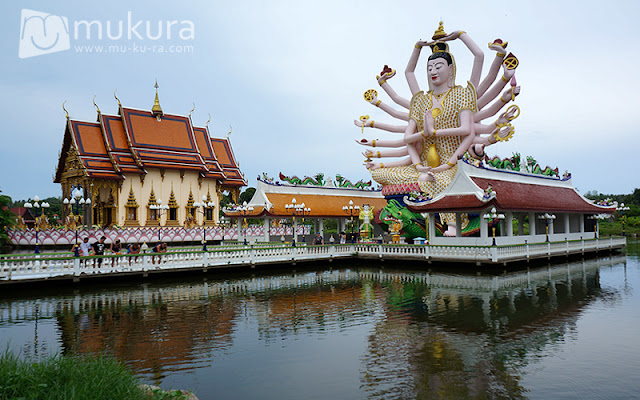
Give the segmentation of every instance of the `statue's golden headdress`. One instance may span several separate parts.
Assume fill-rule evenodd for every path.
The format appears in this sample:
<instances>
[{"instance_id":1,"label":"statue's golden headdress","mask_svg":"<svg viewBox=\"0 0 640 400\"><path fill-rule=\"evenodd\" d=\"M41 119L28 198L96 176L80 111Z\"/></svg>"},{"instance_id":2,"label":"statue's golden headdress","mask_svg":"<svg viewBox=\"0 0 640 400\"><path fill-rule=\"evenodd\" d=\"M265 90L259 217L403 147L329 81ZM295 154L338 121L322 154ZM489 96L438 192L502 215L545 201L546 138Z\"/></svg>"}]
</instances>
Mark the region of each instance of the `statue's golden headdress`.
<instances>
[{"instance_id":1,"label":"statue's golden headdress","mask_svg":"<svg viewBox=\"0 0 640 400\"><path fill-rule=\"evenodd\" d=\"M438 27L435 31L432 37L433 40L436 40L436 42L430 45L432 51L432 55L438 53L446 53L451 59L451 63L453 71L453 82L451 82L452 86L455 86L456 66L455 60L452 54L450 53L448 43L438 41L439 40L448 35L444 30L443 23L441 20ZM429 83L430 90L432 89L430 81Z\"/></svg>"}]
</instances>

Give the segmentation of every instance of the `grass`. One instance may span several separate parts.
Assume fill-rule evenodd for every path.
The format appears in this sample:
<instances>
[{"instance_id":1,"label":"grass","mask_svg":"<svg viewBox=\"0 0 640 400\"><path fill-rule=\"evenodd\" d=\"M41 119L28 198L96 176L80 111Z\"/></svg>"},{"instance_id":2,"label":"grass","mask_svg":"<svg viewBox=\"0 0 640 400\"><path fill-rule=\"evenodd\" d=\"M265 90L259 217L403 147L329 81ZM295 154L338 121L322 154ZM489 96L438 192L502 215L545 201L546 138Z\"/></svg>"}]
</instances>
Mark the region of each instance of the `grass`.
<instances>
[{"instance_id":1,"label":"grass","mask_svg":"<svg viewBox=\"0 0 640 400\"><path fill-rule=\"evenodd\" d=\"M86 357L73 357L55 356L39 362L31 362L22 359L8 351L0 356L0 399L41 400L63 399L68 400L82 400L86 399L99 400L126 399L130 400L171 399L182 399L187 398L178 391L170 392L155 391L145 392L139 385L139 381L126 366L113 359L105 357L92 358Z\"/></svg>"}]
</instances>

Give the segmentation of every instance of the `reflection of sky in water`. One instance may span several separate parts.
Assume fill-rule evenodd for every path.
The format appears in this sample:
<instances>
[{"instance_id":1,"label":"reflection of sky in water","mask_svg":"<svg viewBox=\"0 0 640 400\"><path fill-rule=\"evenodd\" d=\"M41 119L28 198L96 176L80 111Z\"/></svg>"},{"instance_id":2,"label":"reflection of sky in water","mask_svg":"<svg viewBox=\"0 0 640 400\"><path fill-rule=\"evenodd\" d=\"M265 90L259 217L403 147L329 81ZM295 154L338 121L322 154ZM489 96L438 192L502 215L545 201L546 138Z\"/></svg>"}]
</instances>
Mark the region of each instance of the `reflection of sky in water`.
<instances>
[{"instance_id":1,"label":"reflection of sky in water","mask_svg":"<svg viewBox=\"0 0 640 400\"><path fill-rule=\"evenodd\" d=\"M397 398L448 396L455 398L495 397L522 398L622 398L639 389L640 347L636 337L640 327L640 299L633 290L640 285L640 265L636 255L624 257L577 262L502 276L433 274L395 269L354 271L337 269L330 271L277 275L226 276L220 280L168 282L84 288L77 294L39 295L37 338L32 299L27 296L10 304L0 298L0 343L33 358L50 352L111 354L128 363L143 379L169 387L192 389L203 398Z\"/></svg>"}]
</instances>

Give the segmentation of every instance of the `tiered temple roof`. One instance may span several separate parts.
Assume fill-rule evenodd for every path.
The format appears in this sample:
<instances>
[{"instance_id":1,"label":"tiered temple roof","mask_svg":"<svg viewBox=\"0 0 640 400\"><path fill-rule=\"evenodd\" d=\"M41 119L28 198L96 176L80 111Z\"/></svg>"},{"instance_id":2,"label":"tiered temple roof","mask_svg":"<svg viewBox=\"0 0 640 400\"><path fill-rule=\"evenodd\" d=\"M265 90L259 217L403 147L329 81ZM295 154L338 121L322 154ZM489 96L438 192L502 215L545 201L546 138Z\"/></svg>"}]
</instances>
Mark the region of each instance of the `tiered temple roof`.
<instances>
[{"instance_id":1,"label":"tiered temple roof","mask_svg":"<svg viewBox=\"0 0 640 400\"><path fill-rule=\"evenodd\" d=\"M98 179L123 180L126 173L145 174L149 168L174 169L185 171L198 171L203 178L217 179L222 187L238 187L245 186L246 182L240 170L228 138L211 138L208 127L194 127L190 117L170 114L155 115L150 111L123 107L119 104L119 115L102 114L98 109L98 122L87 122L68 119L54 182L59 184L69 157L75 157L84 170L86 177Z\"/></svg>"}]
</instances>

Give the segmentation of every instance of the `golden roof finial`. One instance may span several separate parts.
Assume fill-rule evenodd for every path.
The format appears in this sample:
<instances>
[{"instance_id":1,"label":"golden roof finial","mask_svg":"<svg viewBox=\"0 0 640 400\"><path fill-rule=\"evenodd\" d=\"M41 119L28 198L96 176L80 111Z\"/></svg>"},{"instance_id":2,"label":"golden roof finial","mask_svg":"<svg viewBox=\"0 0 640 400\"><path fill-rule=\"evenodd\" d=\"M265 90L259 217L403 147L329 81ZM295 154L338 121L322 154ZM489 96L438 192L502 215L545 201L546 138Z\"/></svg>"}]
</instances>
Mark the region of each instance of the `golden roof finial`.
<instances>
[{"instance_id":1,"label":"golden roof finial","mask_svg":"<svg viewBox=\"0 0 640 400\"><path fill-rule=\"evenodd\" d=\"M230 129L226 136L226 139L229 139L229 137L232 132L232 127L230 124Z\"/></svg>"},{"instance_id":2,"label":"golden roof finial","mask_svg":"<svg viewBox=\"0 0 640 400\"><path fill-rule=\"evenodd\" d=\"M446 36L447 35L444 30L443 25L443 21L440 21L438 27L434 33L434 34L432 37L433 40L437 40L442 38Z\"/></svg>"},{"instance_id":3,"label":"golden roof finial","mask_svg":"<svg viewBox=\"0 0 640 400\"><path fill-rule=\"evenodd\" d=\"M188 116L190 117L192 113L195 109L196 105L195 107L195 101L193 104L193 108L189 111Z\"/></svg>"},{"instance_id":4,"label":"golden roof finial","mask_svg":"<svg viewBox=\"0 0 640 400\"><path fill-rule=\"evenodd\" d=\"M156 90L154 104L152 108L152 114L158 118L163 115L163 112L159 102L158 91L159 86L156 79L156 81L154 86Z\"/></svg>"},{"instance_id":5,"label":"golden roof finial","mask_svg":"<svg viewBox=\"0 0 640 400\"><path fill-rule=\"evenodd\" d=\"M121 106L121 103L119 99L116 94L117 90L116 88L114 91L114 98L118 101L118 105Z\"/></svg>"},{"instance_id":6,"label":"golden roof finial","mask_svg":"<svg viewBox=\"0 0 640 400\"><path fill-rule=\"evenodd\" d=\"M99 115L101 112L98 106L95 101L96 95L94 95L93 100L92 98L93 104L96 108Z\"/></svg>"},{"instance_id":7,"label":"golden roof finial","mask_svg":"<svg viewBox=\"0 0 640 400\"><path fill-rule=\"evenodd\" d=\"M208 125L211 119L210 113L208 113L208 119L205 124L205 125L208 129Z\"/></svg>"},{"instance_id":8,"label":"golden roof finial","mask_svg":"<svg viewBox=\"0 0 640 400\"><path fill-rule=\"evenodd\" d=\"M63 100L62 107L66 114L66 118L69 119L69 117L70 119L69 114L65 107L65 103L68 101L65 100L64 102Z\"/></svg>"}]
</instances>

